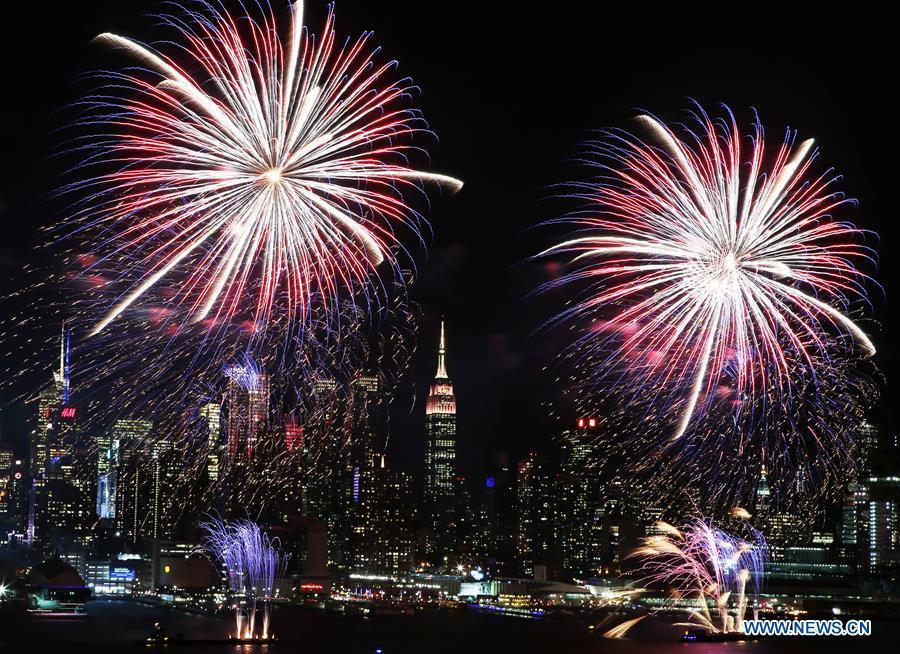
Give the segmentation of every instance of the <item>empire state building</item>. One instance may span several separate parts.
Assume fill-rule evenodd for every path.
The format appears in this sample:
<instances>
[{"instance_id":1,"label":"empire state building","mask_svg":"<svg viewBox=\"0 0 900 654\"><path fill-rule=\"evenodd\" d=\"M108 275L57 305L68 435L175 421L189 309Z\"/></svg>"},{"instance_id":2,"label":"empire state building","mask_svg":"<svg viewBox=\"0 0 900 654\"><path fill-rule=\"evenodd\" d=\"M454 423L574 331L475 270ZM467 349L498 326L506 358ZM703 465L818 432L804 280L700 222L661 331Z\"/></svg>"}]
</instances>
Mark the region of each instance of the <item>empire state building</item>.
<instances>
[{"instance_id":1,"label":"empire state building","mask_svg":"<svg viewBox=\"0 0 900 654\"><path fill-rule=\"evenodd\" d=\"M431 510L435 518L439 519L445 508L449 511L454 490L456 447L456 402L452 384L447 373L444 323L442 319L436 376L430 387L426 405L425 436L425 503Z\"/></svg>"}]
</instances>

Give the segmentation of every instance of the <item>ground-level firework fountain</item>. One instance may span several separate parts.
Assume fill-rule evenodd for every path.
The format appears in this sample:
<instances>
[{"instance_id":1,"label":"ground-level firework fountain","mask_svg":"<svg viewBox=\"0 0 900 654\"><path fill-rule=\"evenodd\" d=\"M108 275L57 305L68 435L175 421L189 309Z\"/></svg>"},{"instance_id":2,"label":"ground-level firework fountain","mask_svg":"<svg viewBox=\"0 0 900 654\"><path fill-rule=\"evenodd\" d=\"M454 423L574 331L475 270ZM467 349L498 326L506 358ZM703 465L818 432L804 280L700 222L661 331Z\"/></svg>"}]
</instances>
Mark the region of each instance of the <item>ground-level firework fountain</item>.
<instances>
[{"instance_id":1,"label":"ground-level firework fountain","mask_svg":"<svg viewBox=\"0 0 900 654\"><path fill-rule=\"evenodd\" d=\"M698 519L679 529L664 522L657 523L658 534L646 538L643 545L634 554L644 560L642 570L646 575L645 580L652 585L665 585L673 588L673 597L680 603L686 601L691 604L686 609L694 622L682 626L698 626L709 632L724 634L743 631L743 622L748 606L748 596L758 593L762 579L767 549L762 534L748 526L746 539L735 536L720 529L707 520Z\"/></svg>"},{"instance_id":2,"label":"ground-level firework fountain","mask_svg":"<svg viewBox=\"0 0 900 654\"><path fill-rule=\"evenodd\" d=\"M241 640L269 640L274 638L269 629L272 600L277 596L284 573L288 557L280 554L275 544L255 523L248 521L225 522L218 519L212 519L200 525L206 535L206 548L222 565L231 594L235 615L235 629L234 638Z\"/></svg>"}]
</instances>

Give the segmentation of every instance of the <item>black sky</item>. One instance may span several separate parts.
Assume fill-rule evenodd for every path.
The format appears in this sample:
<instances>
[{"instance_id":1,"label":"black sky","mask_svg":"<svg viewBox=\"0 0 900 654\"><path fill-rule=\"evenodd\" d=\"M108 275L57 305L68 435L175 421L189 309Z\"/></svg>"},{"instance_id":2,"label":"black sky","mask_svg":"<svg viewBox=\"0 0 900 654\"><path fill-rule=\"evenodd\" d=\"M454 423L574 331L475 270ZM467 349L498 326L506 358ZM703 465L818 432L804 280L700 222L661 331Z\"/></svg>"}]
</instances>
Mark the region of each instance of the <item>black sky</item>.
<instances>
[{"instance_id":1,"label":"black sky","mask_svg":"<svg viewBox=\"0 0 900 654\"><path fill-rule=\"evenodd\" d=\"M638 109L647 109L664 118L681 119L691 97L707 106L726 101L744 121L755 106L773 138L788 125L817 140L825 160L845 175L844 190L862 201L852 220L881 234L879 277L889 301L875 288L871 295L881 326L871 326L888 381L885 406L891 406L898 374L891 309L897 281L895 210L897 140L892 96L896 83L896 38L892 22L851 4L830 13L788 9L786 4L746 6L742 14L729 14L721 5L656 11L650 3L584 3L384 2L342 0L337 5L338 31L347 36L372 28L387 57L399 59L401 74L412 76L422 89L420 104L440 143L432 149L432 169L462 178L467 185L456 198L436 198L430 217L435 234L429 255L420 259L420 280L411 292L423 310L420 347L413 372L420 391L415 408L402 398L395 408L390 453L398 464L416 472L421 462L421 401L434 365L438 317L444 313L448 319L449 368L458 392L460 448L464 471L477 473L486 454L499 448L519 455L528 448L544 446L558 429L541 405L557 391L540 369L553 361L554 341L530 336L552 305L522 299L543 276L539 267L516 265L548 243L549 234L526 229L560 212L548 186L579 174L566 161L596 128L625 126ZM79 2L25 2L4 9L0 109L0 226L0 291L14 288L16 271L33 258L38 228L56 216L40 198L53 188L51 156L61 145L53 131L65 121L64 107L86 88L78 76L98 67L101 58L89 40L103 30L149 39L150 13L161 7L152 1ZM4 431L13 438L24 432L15 410L5 412ZM315 32L322 23L324 3L310 2L308 23Z\"/></svg>"}]
</instances>

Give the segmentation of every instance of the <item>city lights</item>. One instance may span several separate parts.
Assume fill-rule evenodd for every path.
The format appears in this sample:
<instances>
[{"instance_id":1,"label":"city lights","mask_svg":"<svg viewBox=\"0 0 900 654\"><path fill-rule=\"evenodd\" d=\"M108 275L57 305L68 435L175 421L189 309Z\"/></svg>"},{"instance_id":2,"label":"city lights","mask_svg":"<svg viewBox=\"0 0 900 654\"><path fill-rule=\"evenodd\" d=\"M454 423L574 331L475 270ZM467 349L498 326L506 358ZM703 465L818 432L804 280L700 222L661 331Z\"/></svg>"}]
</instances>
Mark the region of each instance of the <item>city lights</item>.
<instances>
[{"instance_id":1,"label":"city lights","mask_svg":"<svg viewBox=\"0 0 900 654\"><path fill-rule=\"evenodd\" d=\"M895 651L900 611L900 439L896 349L892 121L894 24L854 5L799 15L755 7L739 21L686 6L660 13L631 3L507 4L290 0L190 0L17 4L34 16L7 12L3 76L0 286L0 652L109 651L305 652L628 653L689 651L785 654L800 643L814 651ZM765 37L775 14L787 37L770 48ZM850 47L834 35L864 35Z\"/></svg>"}]
</instances>

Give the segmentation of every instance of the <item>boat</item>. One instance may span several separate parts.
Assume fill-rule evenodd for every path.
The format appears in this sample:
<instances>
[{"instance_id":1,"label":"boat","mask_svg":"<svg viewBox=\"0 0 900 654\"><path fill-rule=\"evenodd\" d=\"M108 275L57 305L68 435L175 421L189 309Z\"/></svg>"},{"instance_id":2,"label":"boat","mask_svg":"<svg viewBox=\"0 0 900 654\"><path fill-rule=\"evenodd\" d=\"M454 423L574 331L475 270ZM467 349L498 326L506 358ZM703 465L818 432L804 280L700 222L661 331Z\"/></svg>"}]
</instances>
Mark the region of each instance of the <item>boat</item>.
<instances>
[{"instance_id":1,"label":"boat","mask_svg":"<svg viewBox=\"0 0 900 654\"><path fill-rule=\"evenodd\" d=\"M201 645L220 645L224 644L233 645L273 644L278 642L277 636L271 635L266 638L259 637L239 638L232 636L220 639L186 639L183 634L179 633L173 638L169 637L161 624L156 622L144 641L137 641L136 645L147 647L159 647Z\"/></svg>"},{"instance_id":2,"label":"boat","mask_svg":"<svg viewBox=\"0 0 900 654\"><path fill-rule=\"evenodd\" d=\"M725 632L711 632L699 629L689 629L684 631L680 637L680 642L733 642L759 640L761 636L749 635L739 631Z\"/></svg>"},{"instance_id":3,"label":"boat","mask_svg":"<svg viewBox=\"0 0 900 654\"><path fill-rule=\"evenodd\" d=\"M236 638L232 637L221 639L186 639L179 635L174 638L169 638L165 636L158 638L153 638L149 636L146 640L136 642L134 645L148 647L172 647L210 645L272 645L279 642L276 636L272 636L265 638Z\"/></svg>"}]
</instances>

